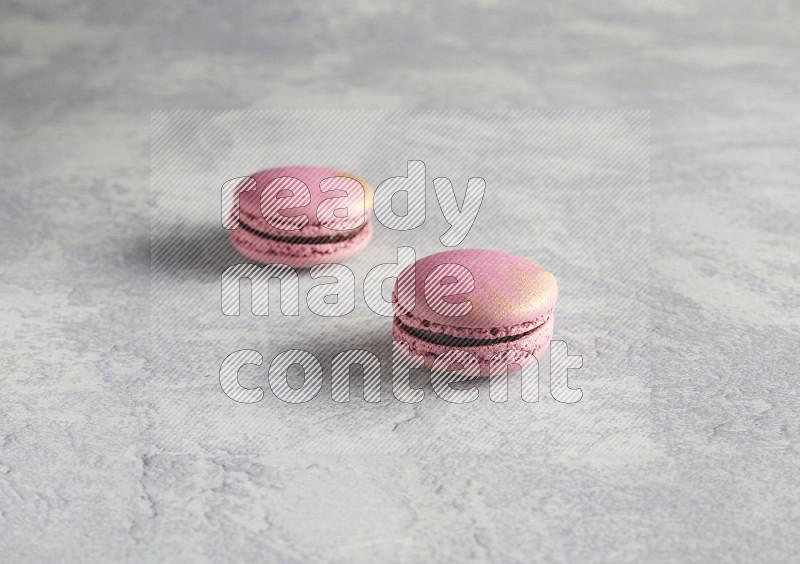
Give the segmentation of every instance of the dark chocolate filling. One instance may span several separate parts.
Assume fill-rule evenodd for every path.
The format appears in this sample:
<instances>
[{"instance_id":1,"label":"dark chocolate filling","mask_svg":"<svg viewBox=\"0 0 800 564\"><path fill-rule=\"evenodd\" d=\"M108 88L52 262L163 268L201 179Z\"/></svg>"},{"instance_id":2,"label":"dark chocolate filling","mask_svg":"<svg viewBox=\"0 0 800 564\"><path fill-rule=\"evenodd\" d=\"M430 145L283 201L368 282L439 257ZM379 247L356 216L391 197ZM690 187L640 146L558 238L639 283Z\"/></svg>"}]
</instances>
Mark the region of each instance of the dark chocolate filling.
<instances>
[{"instance_id":1,"label":"dark chocolate filling","mask_svg":"<svg viewBox=\"0 0 800 564\"><path fill-rule=\"evenodd\" d=\"M544 325L547 321L547 319L535 327L523 333L514 335L485 339L458 337L434 332L407 326L398 318L394 321L399 324L403 331L416 338L433 344L456 348L481 346L511 342L526 337Z\"/></svg>"},{"instance_id":2,"label":"dark chocolate filling","mask_svg":"<svg viewBox=\"0 0 800 564\"><path fill-rule=\"evenodd\" d=\"M366 222L360 227L353 231L344 232L333 235L326 236L306 237L293 235L284 236L276 235L257 230L249 226L240 220L239 227L250 233L265 239L293 244L326 244L340 242L354 237L366 226Z\"/></svg>"}]
</instances>

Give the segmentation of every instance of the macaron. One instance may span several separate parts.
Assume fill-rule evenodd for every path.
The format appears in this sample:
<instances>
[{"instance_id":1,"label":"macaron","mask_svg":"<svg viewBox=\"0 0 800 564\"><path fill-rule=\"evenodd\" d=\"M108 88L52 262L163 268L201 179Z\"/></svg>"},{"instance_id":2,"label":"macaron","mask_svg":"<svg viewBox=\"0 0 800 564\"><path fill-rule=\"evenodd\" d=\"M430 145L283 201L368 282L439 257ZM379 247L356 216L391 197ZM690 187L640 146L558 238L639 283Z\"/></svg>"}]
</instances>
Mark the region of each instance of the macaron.
<instances>
[{"instance_id":1,"label":"macaron","mask_svg":"<svg viewBox=\"0 0 800 564\"><path fill-rule=\"evenodd\" d=\"M472 354L480 364L480 375L489 376L493 365L504 367L509 364L517 364L522 367L532 364L536 358L548 349L553 332L555 307L558 294L558 285L554 275L541 266L518 256L493 250L464 249L444 252L422 258L402 272L397 278L392 295L394 317L392 333L394 342L408 344L403 349L410 355L424 358L425 365L447 371L450 367L436 364L436 359L454 349L466 351Z\"/></svg>"},{"instance_id":2,"label":"macaron","mask_svg":"<svg viewBox=\"0 0 800 564\"><path fill-rule=\"evenodd\" d=\"M304 166L289 166L262 170L241 181L234 191L234 200L229 221L232 245L244 256L259 263L281 263L297 268L308 268L317 264L341 262L351 257L365 247L371 238L373 231L371 216L373 201L373 189L365 180L353 174L332 168Z\"/></svg>"}]
</instances>

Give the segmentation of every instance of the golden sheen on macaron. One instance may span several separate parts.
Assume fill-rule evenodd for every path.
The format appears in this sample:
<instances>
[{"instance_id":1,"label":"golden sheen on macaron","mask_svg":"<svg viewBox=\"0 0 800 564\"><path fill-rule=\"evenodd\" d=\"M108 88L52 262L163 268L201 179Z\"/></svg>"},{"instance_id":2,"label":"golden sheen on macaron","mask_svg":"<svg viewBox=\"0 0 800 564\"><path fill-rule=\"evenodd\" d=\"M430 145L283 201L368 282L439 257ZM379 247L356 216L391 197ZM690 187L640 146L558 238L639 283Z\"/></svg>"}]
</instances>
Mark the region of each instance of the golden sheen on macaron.
<instances>
[{"instance_id":1,"label":"golden sheen on macaron","mask_svg":"<svg viewBox=\"0 0 800 564\"><path fill-rule=\"evenodd\" d=\"M332 168L304 166L292 166L266 169L251 175L237 186L233 208L230 219L232 244L243 256L260 263L280 263L299 268L308 268L317 264L340 262L352 257L366 246L372 235L371 213L373 202L373 190L365 180L353 174Z\"/></svg>"},{"instance_id":2,"label":"golden sheen on macaron","mask_svg":"<svg viewBox=\"0 0 800 564\"><path fill-rule=\"evenodd\" d=\"M480 366L480 375L490 375L493 366L503 368L512 363L522 367L532 364L540 354L547 350L553 333L555 307L559 289L555 276L539 265L518 256L493 250L465 249L438 253L421 259L403 271L396 281L393 293L394 320L392 333L394 341L408 344L407 351L411 355L424 357L426 366L447 370L447 366L435 361L450 351L466 351L476 358Z\"/></svg>"}]
</instances>

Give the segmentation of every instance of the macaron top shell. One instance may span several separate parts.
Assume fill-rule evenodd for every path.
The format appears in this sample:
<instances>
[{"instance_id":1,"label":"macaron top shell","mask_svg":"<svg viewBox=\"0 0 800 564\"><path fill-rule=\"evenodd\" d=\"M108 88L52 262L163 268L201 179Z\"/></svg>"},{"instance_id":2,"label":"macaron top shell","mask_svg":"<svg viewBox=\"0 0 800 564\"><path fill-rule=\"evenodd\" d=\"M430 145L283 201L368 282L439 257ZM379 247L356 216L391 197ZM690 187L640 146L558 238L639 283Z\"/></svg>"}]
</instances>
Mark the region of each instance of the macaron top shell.
<instances>
[{"instance_id":1,"label":"macaron top shell","mask_svg":"<svg viewBox=\"0 0 800 564\"><path fill-rule=\"evenodd\" d=\"M302 233L303 237L326 236L359 229L369 220L373 203L373 189L365 180L353 174L332 168L305 166L290 166L266 169L249 175L255 182L244 180L237 187L234 196L238 197L240 221L258 231L279 236L289 236ZM335 210L347 207L347 215Z\"/></svg>"},{"instance_id":2,"label":"macaron top shell","mask_svg":"<svg viewBox=\"0 0 800 564\"><path fill-rule=\"evenodd\" d=\"M492 339L522 334L546 322L553 314L558 294L558 287L554 275L538 265L520 257L503 252L488 250L465 249L444 252L425 257L403 271L397 279L393 293L394 311L406 326L456 337L463 337ZM475 285L468 280L470 273Z\"/></svg>"}]
</instances>

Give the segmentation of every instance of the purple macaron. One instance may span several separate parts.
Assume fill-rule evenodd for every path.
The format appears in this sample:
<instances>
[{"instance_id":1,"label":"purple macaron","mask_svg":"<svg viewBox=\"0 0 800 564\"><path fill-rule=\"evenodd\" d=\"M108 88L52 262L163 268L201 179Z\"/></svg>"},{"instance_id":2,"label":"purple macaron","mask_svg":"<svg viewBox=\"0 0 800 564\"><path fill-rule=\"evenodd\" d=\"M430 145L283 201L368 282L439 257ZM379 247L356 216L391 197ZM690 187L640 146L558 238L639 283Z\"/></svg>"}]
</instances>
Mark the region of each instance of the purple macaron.
<instances>
[{"instance_id":1,"label":"purple macaron","mask_svg":"<svg viewBox=\"0 0 800 564\"><path fill-rule=\"evenodd\" d=\"M305 166L294 166L266 169L249 176L254 180L245 180L237 187L234 196L238 205L231 214L231 241L235 248L246 257L260 263L280 263L299 268L307 268L318 264L344 261L363 249L371 238L373 230L371 220L373 193L371 186L360 177L336 169Z\"/></svg>"},{"instance_id":2,"label":"purple macaron","mask_svg":"<svg viewBox=\"0 0 800 564\"><path fill-rule=\"evenodd\" d=\"M393 341L406 343L408 354L424 358L426 366L447 370L448 366L435 361L451 350L467 351L478 360L481 375L487 376L496 368L503 369L510 364L526 366L534 362L538 356L548 349L553 332L555 307L559 288L554 275L539 265L517 256L498 251L467 249L439 253L421 259L401 273L396 282L393 294L394 312Z\"/></svg>"}]
</instances>

